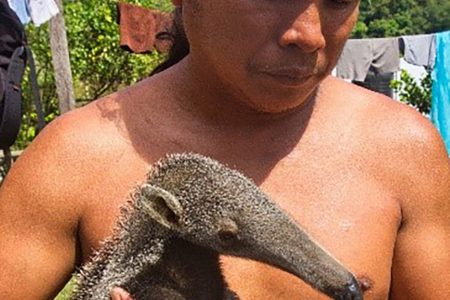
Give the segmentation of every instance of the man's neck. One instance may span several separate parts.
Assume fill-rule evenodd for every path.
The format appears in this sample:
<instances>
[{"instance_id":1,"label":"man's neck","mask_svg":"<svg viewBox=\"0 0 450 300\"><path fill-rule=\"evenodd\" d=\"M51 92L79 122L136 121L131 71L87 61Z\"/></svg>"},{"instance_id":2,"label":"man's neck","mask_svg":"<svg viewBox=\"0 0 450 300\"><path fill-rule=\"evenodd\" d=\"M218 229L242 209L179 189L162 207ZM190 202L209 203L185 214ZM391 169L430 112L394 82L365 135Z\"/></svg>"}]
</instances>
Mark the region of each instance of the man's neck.
<instances>
[{"instance_id":1,"label":"man's neck","mask_svg":"<svg viewBox=\"0 0 450 300\"><path fill-rule=\"evenodd\" d=\"M298 107L291 109L280 107L277 112L268 112L248 105L249 102L257 103L257 101L250 101L241 98L230 90L224 83L211 72L207 73L190 62L188 58L175 65L168 75L174 79L170 80L172 87L171 91L173 100L183 112L188 114L192 117L201 120L202 123L211 127L219 127L222 129L230 129L234 128L241 130L248 128L258 129L258 127L267 128L273 126L277 127L283 124L288 124L295 120L295 122L307 122L314 106L315 92L307 99L305 99Z\"/></svg>"},{"instance_id":2,"label":"man's neck","mask_svg":"<svg viewBox=\"0 0 450 300\"><path fill-rule=\"evenodd\" d=\"M313 97L303 105L294 109L276 113L269 113L256 110L221 89L215 78L205 79L189 68L182 62L150 79L147 86L152 86L152 90L147 92L158 100L148 107L148 115L154 115L160 112L154 117L161 121L152 120L152 124L158 124L165 137L169 137L170 152L176 152L189 150L211 156L231 166L240 165L240 170L257 181L261 181L278 161L295 149L315 115L317 96ZM145 135L144 125L139 126L142 131L141 137Z\"/></svg>"}]
</instances>

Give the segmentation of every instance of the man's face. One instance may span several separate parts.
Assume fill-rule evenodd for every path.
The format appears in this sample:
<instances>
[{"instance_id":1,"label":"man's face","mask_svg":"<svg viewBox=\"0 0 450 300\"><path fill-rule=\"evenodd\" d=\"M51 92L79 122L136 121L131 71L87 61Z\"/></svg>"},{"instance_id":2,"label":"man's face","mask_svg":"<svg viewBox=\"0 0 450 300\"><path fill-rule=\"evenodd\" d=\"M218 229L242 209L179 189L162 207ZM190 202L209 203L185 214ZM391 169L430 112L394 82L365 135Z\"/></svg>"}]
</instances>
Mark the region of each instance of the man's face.
<instances>
[{"instance_id":1,"label":"man's face","mask_svg":"<svg viewBox=\"0 0 450 300\"><path fill-rule=\"evenodd\" d=\"M187 35L191 45L191 62L201 67L204 72L216 76L227 92L257 109L262 111L277 112L293 108L304 102L331 71L335 65L343 47L357 19L359 0L182 0L184 22Z\"/></svg>"}]
</instances>

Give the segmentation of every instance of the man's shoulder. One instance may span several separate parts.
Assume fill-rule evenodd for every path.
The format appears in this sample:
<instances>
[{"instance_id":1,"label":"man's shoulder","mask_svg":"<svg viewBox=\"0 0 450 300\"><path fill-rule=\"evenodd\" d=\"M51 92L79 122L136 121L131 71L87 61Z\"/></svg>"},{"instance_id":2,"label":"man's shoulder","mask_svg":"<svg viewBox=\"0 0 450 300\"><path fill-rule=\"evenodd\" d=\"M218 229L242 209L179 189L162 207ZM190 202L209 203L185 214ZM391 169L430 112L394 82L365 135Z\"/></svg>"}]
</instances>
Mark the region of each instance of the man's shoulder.
<instances>
[{"instance_id":1,"label":"man's shoulder","mask_svg":"<svg viewBox=\"0 0 450 300\"><path fill-rule=\"evenodd\" d=\"M136 161L135 155L126 135L126 129L122 129L120 123L120 113L114 99L116 94L108 97L94 101L83 107L64 114L51 122L25 150L16 162L5 180L3 188L25 201L33 199L33 203L40 203L44 207L67 207L63 204L69 202L75 207L84 201L83 197L95 182L99 183L115 176L114 172L126 165ZM22 188L25 182L27 188Z\"/></svg>"},{"instance_id":2,"label":"man's shoulder","mask_svg":"<svg viewBox=\"0 0 450 300\"><path fill-rule=\"evenodd\" d=\"M106 139L113 141L111 126L110 121L104 119L93 107L94 102L86 106L66 113L60 116L47 125L45 129L41 132L25 152L44 152L48 155L56 155L59 153L66 153L66 158L70 158L72 155L77 156L82 153L86 156L89 152L98 151L101 143Z\"/></svg>"},{"instance_id":3,"label":"man's shoulder","mask_svg":"<svg viewBox=\"0 0 450 300\"><path fill-rule=\"evenodd\" d=\"M361 149L360 153L373 167L374 171L397 187L406 189L405 184L418 184L426 185L433 177L436 182L436 173L439 169L442 174L448 174L449 166L448 154L440 134L428 118L410 106L385 96L348 83L339 83L346 96L345 101L352 106L353 117L356 121L357 133L354 138L362 145L357 149Z\"/></svg>"},{"instance_id":4,"label":"man's shoulder","mask_svg":"<svg viewBox=\"0 0 450 300\"><path fill-rule=\"evenodd\" d=\"M113 150L120 144L127 141L127 129L124 124L121 110L120 97L120 93L115 93L105 97L95 100L84 106L73 110L62 115L51 122L36 139L31 146L33 149L35 144L39 145L47 150L62 151L69 153L75 150L77 156L82 153L85 155L94 152L91 154L101 154L96 151L108 151ZM47 149L47 144L51 149Z\"/></svg>"},{"instance_id":5,"label":"man's shoulder","mask_svg":"<svg viewBox=\"0 0 450 300\"><path fill-rule=\"evenodd\" d=\"M16 163L12 171L16 173L15 168L21 174L25 174L30 169L36 168L40 170L40 176L42 180L56 176L61 182L73 175L83 172L89 165L93 166L105 159L111 154L118 151L127 144L125 134L121 134L119 111L115 111L114 95L91 102L85 106L63 114L48 124L44 129L26 149Z\"/></svg>"},{"instance_id":6,"label":"man's shoulder","mask_svg":"<svg viewBox=\"0 0 450 300\"><path fill-rule=\"evenodd\" d=\"M396 146L398 150L416 149L417 152L417 147L425 145L433 147L442 142L439 134L428 118L413 108L401 102L395 100L384 95L337 79L335 84L340 90L340 98L343 104L350 106L354 117L358 122L363 135L370 137L371 141L380 143L389 147L393 151Z\"/></svg>"}]
</instances>

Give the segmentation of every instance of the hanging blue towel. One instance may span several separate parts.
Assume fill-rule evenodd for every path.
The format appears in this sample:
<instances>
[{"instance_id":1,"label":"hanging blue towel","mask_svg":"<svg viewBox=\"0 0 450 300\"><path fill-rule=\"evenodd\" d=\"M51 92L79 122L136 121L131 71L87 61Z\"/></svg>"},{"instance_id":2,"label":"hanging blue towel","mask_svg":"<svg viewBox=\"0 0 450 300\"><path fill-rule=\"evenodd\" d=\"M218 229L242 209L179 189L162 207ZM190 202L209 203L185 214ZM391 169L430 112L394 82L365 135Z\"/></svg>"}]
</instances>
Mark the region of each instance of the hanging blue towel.
<instances>
[{"instance_id":1,"label":"hanging blue towel","mask_svg":"<svg viewBox=\"0 0 450 300\"><path fill-rule=\"evenodd\" d=\"M436 34L436 60L434 69L432 75L432 100L430 117L432 121L438 129L442 136L446 145L448 152L450 156L450 31L439 33Z\"/></svg>"},{"instance_id":2,"label":"hanging blue towel","mask_svg":"<svg viewBox=\"0 0 450 300\"><path fill-rule=\"evenodd\" d=\"M12 10L16 13L20 20L24 25L30 22L31 20L29 8L28 4L28 0L8 0L8 3Z\"/></svg>"}]
</instances>

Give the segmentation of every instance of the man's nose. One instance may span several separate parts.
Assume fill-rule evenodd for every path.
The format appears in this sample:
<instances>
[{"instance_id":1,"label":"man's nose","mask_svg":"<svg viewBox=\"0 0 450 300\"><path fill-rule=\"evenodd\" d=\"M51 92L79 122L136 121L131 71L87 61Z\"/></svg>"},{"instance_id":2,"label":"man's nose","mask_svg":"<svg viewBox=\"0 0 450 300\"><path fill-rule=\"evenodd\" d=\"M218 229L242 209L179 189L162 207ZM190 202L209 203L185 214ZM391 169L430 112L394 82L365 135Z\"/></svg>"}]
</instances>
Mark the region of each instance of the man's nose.
<instances>
[{"instance_id":1,"label":"man's nose","mask_svg":"<svg viewBox=\"0 0 450 300\"><path fill-rule=\"evenodd\" d=\"M286 30L283 31L279 39L279 43L282 47L295 46L307 53L312 53L320 49L325 47L326 42L322 32L322 27L319 9L316 4L310 4L307 8L302 11L289 26Z\"/></svg>"}]
</instances>

